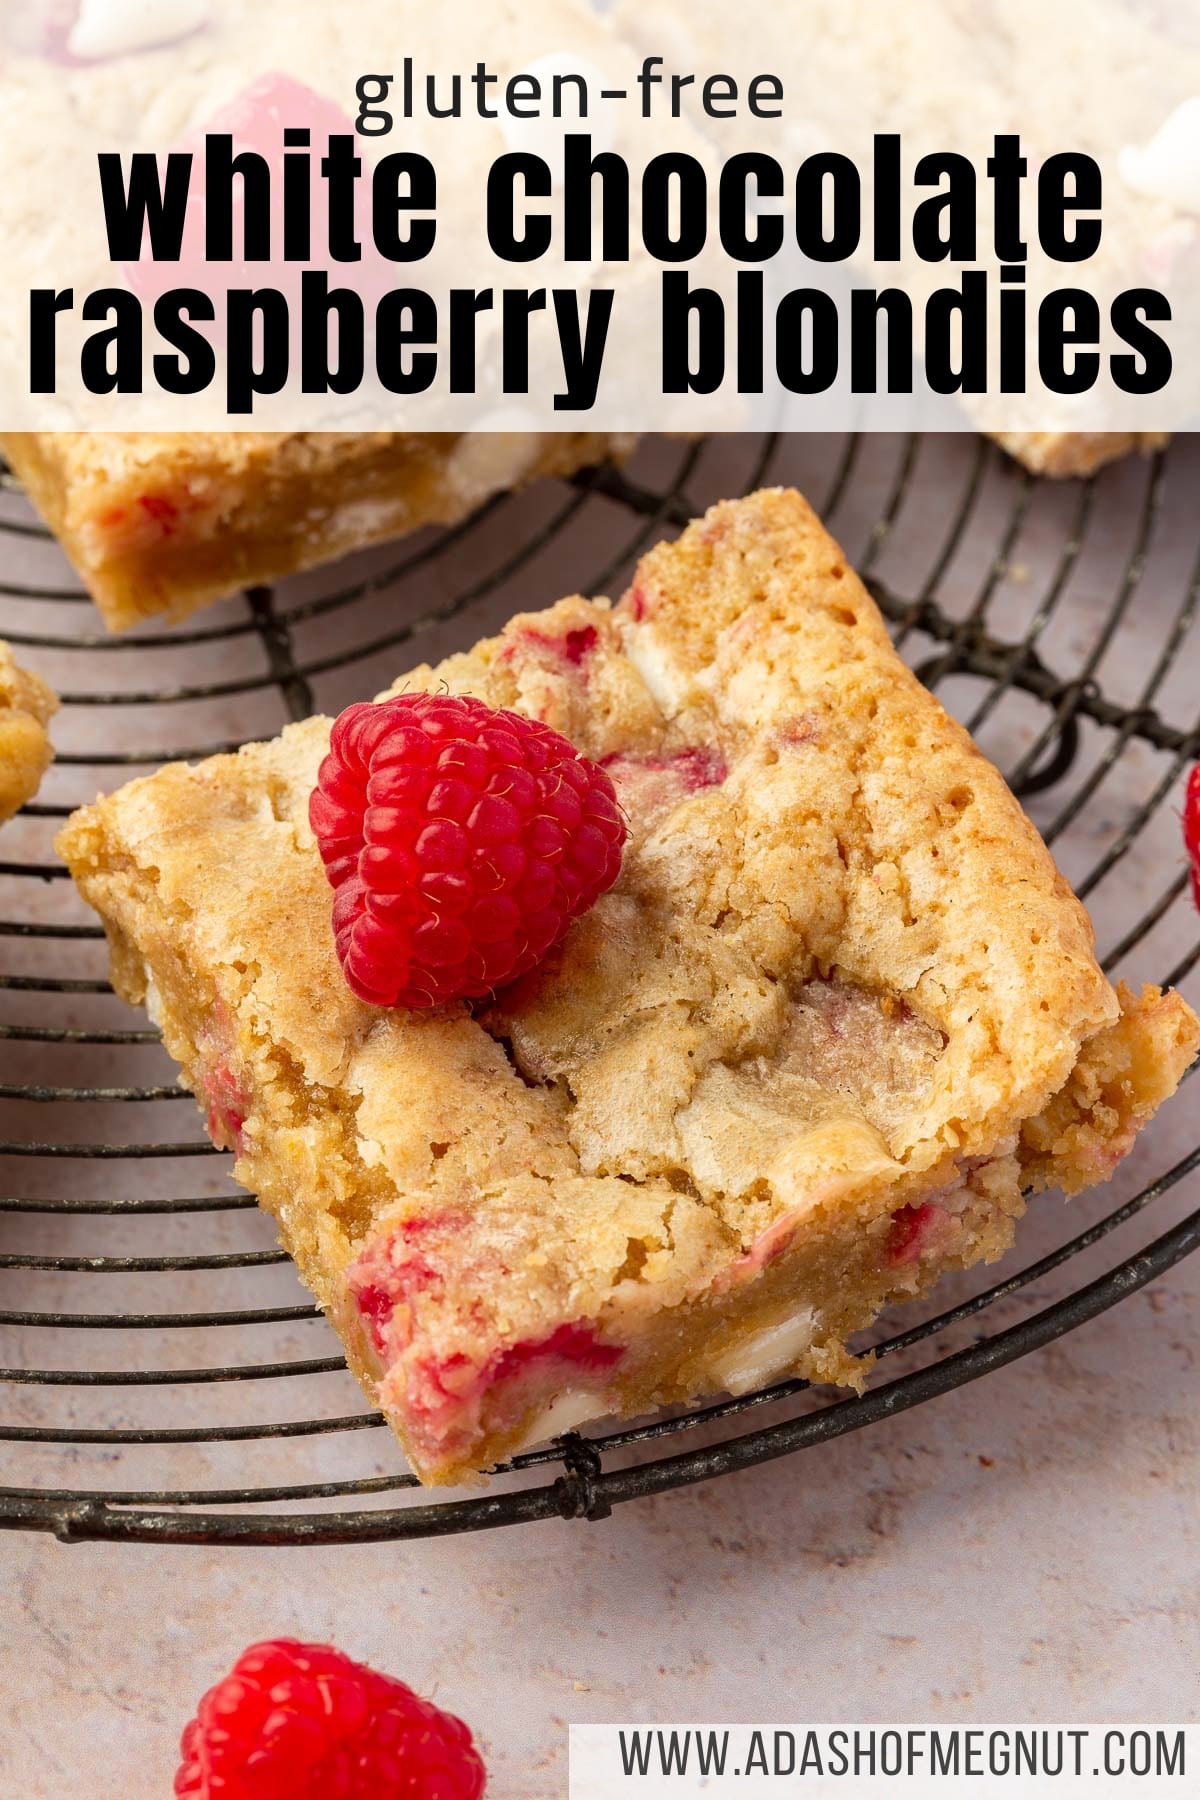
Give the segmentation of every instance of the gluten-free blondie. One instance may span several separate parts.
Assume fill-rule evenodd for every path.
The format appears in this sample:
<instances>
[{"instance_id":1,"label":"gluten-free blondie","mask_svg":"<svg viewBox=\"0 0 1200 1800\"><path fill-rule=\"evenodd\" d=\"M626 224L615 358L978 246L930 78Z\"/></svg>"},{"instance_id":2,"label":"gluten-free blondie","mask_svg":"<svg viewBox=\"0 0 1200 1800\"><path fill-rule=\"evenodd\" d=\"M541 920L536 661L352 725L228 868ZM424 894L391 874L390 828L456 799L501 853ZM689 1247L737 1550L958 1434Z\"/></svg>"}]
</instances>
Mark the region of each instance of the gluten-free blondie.
<instances>
[{"instance_id":1,"label":"gluten-free blondie","mask_svg":"<svg viewBox=\"0 0 1200 1800\"><path fill-rule=\"evenodd\" d=\"M631 1413L721 1390L744 1392L790 1371L860 1387L867 1367L845 1345L886 1303L1008 1247L1029 1188L1080 1189L1107 1176L1196 1053L1200 1024L1176 993L1114 991L1095 961L1090 921L997 772L899 660L873 603L803 499L779 489L720 506L645 558L618 606L572 597L439 666L415 669L392 692L447 688L545 721L610 773L630 823L622 875L539 969L485 1002L420 1012L367 1006L349 992L335 954L328 887L309 823L309 800L331 731L324 717L200 766L173 765L74 815L59 842L83 893L106 923L117 990L150 1008L240 1179L257 1193L424 1481L467 1479L522 1446L608 1413Z\"/></svg>"},{"instance_id":2,"label":"gluten-free blondie","mask_svg":"<svg viewBox=\"0 0 1200 1800\"><path fill-rule=\"evenodd\" d=\"M178 618L251 584L266 582L431 523L454 523L493 494L539 476L567 474L629 444L594 434L503 432L455 434L373 433L100 433L4 434L0 447L68 554L110 628L119 632L154 614Z\"/></svg>"},{"instance_id":3,"label":"gluten-free blondie","mask_svg":"<svg viewBox=\"0 0 1200 1800\"><path fill-rule=\"evenodd\" d=\"M1149 433L1041 431L993 434L1002 447L1034 474L1065 478L1090 476L1109 463L1135 452L1145 456L1165 446L1169 434Z\"/></svg>"},{"instance_id":4,"label":"gluten-free blondie","mask_svg":"<svg viewBox=\"0 0 1200 1800\"><path fill-rule=\"evenodd\" d=\"M58 707L58 698L44 680L18 665L8 644L0 640L0 823L8 820L34 797L54 756L46 726Z\"/></svg>"}]
</instances>

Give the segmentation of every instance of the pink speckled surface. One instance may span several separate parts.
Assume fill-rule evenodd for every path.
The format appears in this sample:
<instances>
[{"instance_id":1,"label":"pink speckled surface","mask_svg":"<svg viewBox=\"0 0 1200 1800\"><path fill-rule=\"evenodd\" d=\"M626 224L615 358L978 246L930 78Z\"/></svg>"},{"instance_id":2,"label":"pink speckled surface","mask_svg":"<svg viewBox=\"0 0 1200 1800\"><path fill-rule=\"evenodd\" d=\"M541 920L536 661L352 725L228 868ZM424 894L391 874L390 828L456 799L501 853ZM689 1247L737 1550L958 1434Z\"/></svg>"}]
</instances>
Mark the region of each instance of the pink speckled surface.
<instances>
[{"instance_id":1,"label":"pink speckled surface","mask_svg":"<svg viewBox=\"0 0 1200 1800\"><path fill-rule=\"evenodd\" d=\"M564 1800L570 1719L1176 1719L1193 1715L1200 1650L1200 1433L1196 1404L1200 1258L1035 1356L931 1404L794 1458L623 1509L601 1525L554 1523L417 1543L304 1551L61 1545L43 1536L0 1536L0 1795L6 1800L166 1800L176 1739L197 1695L252 1637L280 1632L328 1638L408 1679L472 1722L486 1746L496 1800ZM915 488L886 536L871 526L887 510L903 448L869 443L832 521L857 559L874 543L877 574L911 593L975 446L962 439L922 448ZM5 1418L21 1422L280 1417L305 1406L352 1412L359 1398L342 1376L297 1381L146 1392L4 1387ZM1130 699L1163 645L1195 552L1194 493L1200 458L1193 444L1174 457L1138 600L1098 670L1105 689ZM3 1275L4 1307L283 1305L297 1296L289 1269L187 1278ZM1052 667L1083 654L1142 518L1147 470L1132 464L1101 479L1088 545L1045 644ZM211 1214L165 1220L4 1218L6 1244L77 1252L269 1247L270 1227L255 1214ZM174 1481L235 1486L249 1465L231 1452L53 1451L4 1445L5 1483L117 1488ZM1109 1195L1089 1196L1070 1215L1050 1196L1027 1221L1013 1267L1105 1212L1196 1146L1195 1096L1164 1114ZM5 1192L224 1191L220 1164L99 1166L7 1160ZM1075 514L1065 491L1035 495L991 607L992 628L1019 632ZM608 517L601 512L555 550L436 638L450 646L521 604L540 604L604 563ZM1177 820L1167 805L1160 823L1092 896L1102 948L1114 944L1178 867ZM1160 771L1157 755L1134 746L1055 847L1078 879L1123 826ZM1195 1173L1135 1222L983 1323L1006 1324L1133 1251L1198 1203ZM942 587L948 611L966 612L988 568L1017 480L990 451L984 505ZM258 1478L315 1479L396 1467L382 1433L363 1432L255 1461ZM139 1361L126 1333L3 1332L5 1363L108 1367ZM150 707L129 718L144 744L275 726L262 701L227 700L203 717ZM194 1136L189 1100L153 1108L75 1107L66 1123L74 1136ZM314 1321L244 1338L220 1333L228 1361L328 1355L329 1334ZM1194 917L1177 904L1125 972L1158 976L1195 942ZM1194 718L1200 640L1192 621L1158 707L1174 721ZM710 450L689 485L697 501L745 483L751 452L733 442ZM799 439L772 470L823 498L837 457L830 445ZM31 663L75 690L113 678L117 658L30 652ZM67 890L7 886L3 916L81 918ZM95 948L39 951L7 939L3 967L95 972ZM380 686L387 658L324 677L316 698L332 707ZM188 1332L144 1349L145 1363L214 1361L213 1333ZM67 1078L67 1064L6 1043L2 1080ZM119 664L135 686L179 678L179 656L154 648ZM498 544L551 512L546 493L524 497L488 527ZM5 1137L45 1135L65 1109L8 1108ZM159 1079L159 1051L114 1056L101 1079ZM185 676L246 666L238 641L193 653ZM6 832L7 857L43 856L49 827L34 819ZM107 717L68 707L59 743L95 744ZM987 740L999 753L1029 740L1031 716L1018 703ZM53 1017L131 1024L113 1001L78 998ZM57 769L44 798L85 798L84 774ZM1068 782L1033 807L1044 826L1071 791ZM33 628L33 612L8 601L7 629ZM7 1017L40 1018L34 1002L9 994ZM304 650L319 657L330 624L316 622ZM49 548L40 550L42 574L63 571ZM70 1079L97 1078L82 1052ZM1084 755L1105 747L1088 728Z\"/></svg>"}]
</instances>

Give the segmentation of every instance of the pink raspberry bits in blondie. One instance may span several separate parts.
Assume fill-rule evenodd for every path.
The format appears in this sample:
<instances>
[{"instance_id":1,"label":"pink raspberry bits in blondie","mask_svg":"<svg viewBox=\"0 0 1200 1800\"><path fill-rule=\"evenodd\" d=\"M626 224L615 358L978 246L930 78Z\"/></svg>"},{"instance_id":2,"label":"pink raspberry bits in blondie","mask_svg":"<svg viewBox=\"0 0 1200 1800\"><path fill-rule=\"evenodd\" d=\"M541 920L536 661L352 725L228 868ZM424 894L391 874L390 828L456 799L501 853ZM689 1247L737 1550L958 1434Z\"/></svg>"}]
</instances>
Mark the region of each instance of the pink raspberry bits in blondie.
<instances>
[{"instance_id":1,"label":"pink raspberry bits in blondie","mask_svg":"<svg viewBox=\"0 0 1200 1800\"><path fill-rule=\"evenodd\" d=\"M26 4L10 9L4 21L4 37L14 48L40 55L51 61L69 65L77 60L68 49L68 41L78 20L79 0L26 0Z\"/></svg>"},{"instance_id":2,"label":"pink raspberry bits in blondie","mask_svg":"<svg viewBox=\"0 0 1200 1800\"><path fill-rule=\"evenodd\" d=\"M235 1048L237 1036L236 1020L229 1006L219 996L209 1011L203 1029L197 1034L198 1064L198 1097L203 1105L208 1133L217 1148L241 1151L243 1147L243 1129L253 1106L253 1095L239 1068L239 1059Z\"/></svg>"},{"instance_id":3,"label":"pink raspberry bits in blondie","mask_svg":"<svg viewBox=\"0 0 1200 1800\"><path fill-rule=\"evenodd\" d=\"M390 1231L372 1242L349 1271L348 1288L360 1314L367 1320L373 1348L385 1359L411 1340L412 1307L417 1295L423 1290L444 1284L443 1270L432 1263L427 1247L432 1239L452 1239L467 1228L467 1215L448 1210L434 1215L403 1220Z\"/></svg>"},{"instance_id":4,"label":"pink raspberry bits in blondie","mask_svg":"<svg viewBox=\"0 0 1200 1800\"><path fill-rule=\"evenodd\" d=\"M892 1215L887 1242L887 1260L892 1267L902 1267L917 1261L923 1256L941 1251L951 1220L945 1208L930 1200L918 1206L904 1205Z\"/></svg>"},{"instance_id":5,"label":"pink raspberry bits in blondie","mask_svg":"<svg viewBox=\"0 0 1200 1800\"><path fill-rule=\"evenodd\" d=\"M640 820L653 821L691 795L723 784L728 773L725 757L716 746L691 746L678 751L661 754L614 754L604 759L603 768L612 779L619 797Z\"/></svg>"},{"instance_id":6,"label":"pink raspberry bits in blondie","mask_svg":"<svg viewBox=\"0 0 1200 1800\"><path fill-rule=\"evenodd\" d=\"M653 776L665 777L664 785L675 789L676 797L723 783L728 773L726 761L721 751L714 747L691 746L673 753L647 755L615 754L605 759L603 766L617 783L638 782Z\"/></svg>"},{"instance_id":7,"label":"pink raspberry bits in blondie","mask_svg":"<svg viewBox=\"0 0 1200 1800\"><path fill-rule=\"evenodd\" d=\"M540 1364L557 1361L588 1371L600 1371L613 1367L624 1354L621 1346L603 1342L591 1327L576 1322L561 1325L543 1339L518 1342L499 1352L492 1367L492 1379L502 1381Z\"/></svg>"},{"instance_id":8,"label":"pink raspberry bits in blondie","mask_svg":"<svg viewBox=\"0 0 1200 1800\"><path fill-rule=\"evenodd\" d=\"M201 486L195 488L182 482L170 492L155 491L138 494L129 504L109 507L98 513L93 522L93 535L111 550L118 548L125 553L138 553L162 544L210 521L215 515L214 496Z\"/></svg>"},{"instance_id":9,"label":"pink raspberry bits in blondie","mask_svg":"<svg viewBox=\"0 0 1200 1800\"><path fill-rule=\"evenodd\" d=\"M250 1094L227 1064L217 1062L202 1078L203 1097L206 1103L206 1122L210 1137L218 1147L230 1149L238 1147L242 1131L252 1103Z\"/></svg>"},{"instance_id":10,"label":"pink raspberry bits in blondie","mask_svg":"<svg viewBox=\"0 0 1200 1800\"><path fill-rule=\"evenodd\" d=\"M652 610L650 599L644 587L635 583L626 596L623 603L633 620L638 623L644 622Z\"/></svg>"},{"instance_id":11,"label":"pink raspberry bits in blondie","mask_svg":"<svg viewBox=\"0 0 1200 1800\"><path fill-rule=\"evenodd\" d=\"M443 1456L477 1434L485 1416L491 1429L553 1400L570 1379L591 1377L591 1387L625 1355L622 1346L604 1342L590 1325L574 1322L558 1326L548 1335L494 1348L482 1358L462 1349L443 1355L416 1352L398 1365L391 1381L385 1378L381 1391L390 1410L404 1416L414 1439L431 1455ZM602 1400L592 1410L603 1413Z\"/></svg>"},{"instance_id":12,"label":"pink raspberry bits in blondie","mask_svg":"<svg viewBox=\"0 0 1200 1800\"><path fill-rule=\"evenodd\" d=\"M599 634L594 625L569 629L561 634L554 634L531 627L524 629L502 654L502 661L514 661L521 647L531 647L560 660L573 669L582 669L588 656L596 646Z\"/></svg>"},{"instance_id":13,"label":"pink raspberry bits in blondie","mask_svg":"<svg viewBox=\"0 0 1200 1800\"><path fill-rule=\"evenodd\" d=\"M528 1336L505 1334L483 1299L488 1291L500 1289L512 1274L499 1257L482 1250L469 1213L447 1208L435 1215L410 1217L377 1233L350 1269L347 1285L379 1373L379 1397L391 1415L403 1417L409 1440L434 1462L451 1457L477 1434L485 1417L490 1429L554 1401L566 1385L579 1385L602 1395L607 1377L625 1355L624 1346L605 1340L595 1326L585 1320L569 1320Z\"/></svg>"},{"instance_id":14,"label":"pink raspberry bits in blondie","mask_svg":"<svg viewBox=\"0 0 1200 1800\"><path fill-rule=\"evenodd\" d=\"M609 777L550 727L467 696L415 694L347 709L336 722L310 805L310 819L336 897L332 914L337 950L347 982L358 997L372 1004L427 1008L458 999L483 997L531 970L619 875L626 830Z\"/></svg>"}]
</instances>

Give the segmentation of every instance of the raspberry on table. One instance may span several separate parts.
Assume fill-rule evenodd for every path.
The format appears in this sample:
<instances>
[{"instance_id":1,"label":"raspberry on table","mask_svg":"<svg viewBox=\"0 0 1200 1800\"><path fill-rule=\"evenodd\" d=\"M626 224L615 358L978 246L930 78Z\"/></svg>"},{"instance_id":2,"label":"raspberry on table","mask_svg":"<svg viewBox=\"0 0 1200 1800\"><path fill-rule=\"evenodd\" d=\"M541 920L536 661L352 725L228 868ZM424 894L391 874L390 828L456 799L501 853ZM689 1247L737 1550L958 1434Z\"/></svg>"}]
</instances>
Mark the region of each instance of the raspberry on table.
<instances>
[{"instance_id":1,"label":"raspberry on table","mask_svg":"<svg viewBox=\"0 0 1200 1800\"><path fill-rule=\"evenodd\" d=\"M376 1005L427 1008L458 999L481 998L533 969L620 873L626 828L610 777L549 726L467 696L419 693L349 707L336 721L310 804L310 819L334 894L333 921L337 951L348 985L359 998Z\"/></svg>"},{"instance_id":2,"label":"raspberry on table","mask_svg":"<svg viewBox=\"0 0 1200 1800\"><path fill-rule=\"evenodd\" d=\"M1200 763L1191 770L1186 790L1183 819L1184 839L1191 865L1192 888L1197 907L1200 907Z\"/></svg>"},{"instance_id":3,"label":"raspberry on table","mask_svg":"<svg viewBox=\"0 0 1200 1800\"><path fill-rule=\"evenodd\" d=\"M247 1648L226 1677L204 1695L181 1740L182 1762L174 1781L176 1800L368 1800L478 1800L485 1788L486 1771L466 1726L398 1681L355 1662L332 1647L279 1638Z\"/></svg>"}]
</instances>

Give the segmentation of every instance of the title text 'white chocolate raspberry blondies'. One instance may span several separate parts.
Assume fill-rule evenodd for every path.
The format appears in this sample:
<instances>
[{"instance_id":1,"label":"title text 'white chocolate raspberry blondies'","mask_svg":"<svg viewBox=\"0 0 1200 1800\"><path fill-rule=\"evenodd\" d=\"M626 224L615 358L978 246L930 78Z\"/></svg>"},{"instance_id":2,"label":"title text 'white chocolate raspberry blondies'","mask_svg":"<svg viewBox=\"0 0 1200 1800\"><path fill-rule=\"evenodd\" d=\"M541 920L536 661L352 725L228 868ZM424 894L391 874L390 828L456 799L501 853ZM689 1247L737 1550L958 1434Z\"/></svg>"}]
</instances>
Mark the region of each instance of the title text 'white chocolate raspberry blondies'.
<instances>
[{"instance_id":1,"label":"title text 'white chocolate raspberry blondies'","mask_svg":"<svg viewBox=\"0 0 1200 1800\"><path fill-rule=\"evenodd\" d=\"M1008 1247L1028 1189L1079 1189L1108 1175L1196 1053L1200 1025L1178 994L1114 992L1095 962L1090 923L1001 777L897 658L873 603L803 500L774 490L721 506L645 558L619 606L571 598L440 666L415 670L392 691L464 693L544 722L609 774L630 823L620 877L533 972L490 999L421 1011L367 1005L350 992L335 954L329 889L308 814L331 723L318 717L236 755L167 768L74 815L60 842L83 893L106 922L119 992L150 1006L241 1180L257 1193L425 1481L469 1478L520 1447L591 1419L760 1385L789 1371L860 1386L864 1370L845 1345L889 1301Z\"/></svg>"}]
</instances>

